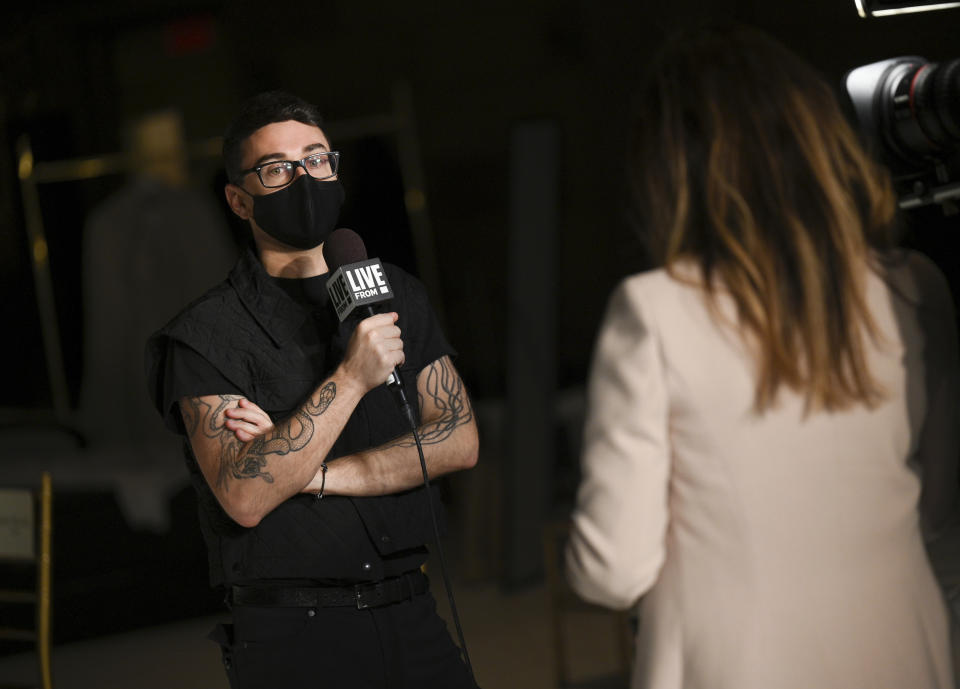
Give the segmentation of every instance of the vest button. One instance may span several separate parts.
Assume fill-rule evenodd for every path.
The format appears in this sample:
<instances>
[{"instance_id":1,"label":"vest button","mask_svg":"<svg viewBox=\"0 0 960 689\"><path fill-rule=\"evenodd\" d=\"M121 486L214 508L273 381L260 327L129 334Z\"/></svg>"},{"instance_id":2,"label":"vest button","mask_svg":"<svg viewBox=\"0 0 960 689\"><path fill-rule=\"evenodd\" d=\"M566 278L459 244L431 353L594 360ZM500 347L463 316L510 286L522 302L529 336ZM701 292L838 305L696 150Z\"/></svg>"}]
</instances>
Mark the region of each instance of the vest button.
<instances>
[{"instance_id":1,"label":"vest button","mask_svg":"<svg viewBox=\"0 0 960 689\"><path fill-rule=\"evenodd\" d=\"M372 564L368 562L364 562L363 564L362 562L362 569L366 572L368 572L372 570Z\"/></svg>"}]
</instances>

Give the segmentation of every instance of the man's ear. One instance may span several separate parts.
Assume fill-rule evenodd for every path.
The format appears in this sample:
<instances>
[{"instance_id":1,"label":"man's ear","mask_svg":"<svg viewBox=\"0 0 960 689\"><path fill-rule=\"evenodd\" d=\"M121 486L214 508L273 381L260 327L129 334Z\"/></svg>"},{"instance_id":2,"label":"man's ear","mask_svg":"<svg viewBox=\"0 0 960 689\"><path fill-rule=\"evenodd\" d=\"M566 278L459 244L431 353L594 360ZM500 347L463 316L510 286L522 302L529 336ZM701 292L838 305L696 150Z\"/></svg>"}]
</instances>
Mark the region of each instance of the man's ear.
<instances>
[{"instance_id":1,"label":"man's ear","mask_svg":"<svg viewBox=\"0 0 960 689\"><path fill-rule=\"evenodd\" d=\"M233 183L227 183L224 188L225 197L228 204L232 211L239 217L244 220L249 220L252 216L252 205L249 200L250 196Z\"/></svg>"}]
</instances>

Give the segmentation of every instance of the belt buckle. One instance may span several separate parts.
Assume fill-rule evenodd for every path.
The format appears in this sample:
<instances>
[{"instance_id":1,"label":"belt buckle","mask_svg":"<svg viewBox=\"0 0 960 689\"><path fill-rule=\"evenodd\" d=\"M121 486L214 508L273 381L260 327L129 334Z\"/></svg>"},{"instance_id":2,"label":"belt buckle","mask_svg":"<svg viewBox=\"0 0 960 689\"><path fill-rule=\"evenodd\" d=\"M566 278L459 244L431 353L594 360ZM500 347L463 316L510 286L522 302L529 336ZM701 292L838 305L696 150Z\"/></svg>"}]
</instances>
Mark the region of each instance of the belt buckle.
<instances>
[{"instance_id":1,"label":"belt buckle","mask_svg":"<svg viewBox=\"0 0 960 689\"><path fill-rule=\"evenodd\" d=\"M383 588L382 582L378 582L370 585L355 585L354 589L357 609L362 610L372 607L372 601L365 599L366 594L375 594L375 598L382 598Z\"/></svg>"}]
</instances>

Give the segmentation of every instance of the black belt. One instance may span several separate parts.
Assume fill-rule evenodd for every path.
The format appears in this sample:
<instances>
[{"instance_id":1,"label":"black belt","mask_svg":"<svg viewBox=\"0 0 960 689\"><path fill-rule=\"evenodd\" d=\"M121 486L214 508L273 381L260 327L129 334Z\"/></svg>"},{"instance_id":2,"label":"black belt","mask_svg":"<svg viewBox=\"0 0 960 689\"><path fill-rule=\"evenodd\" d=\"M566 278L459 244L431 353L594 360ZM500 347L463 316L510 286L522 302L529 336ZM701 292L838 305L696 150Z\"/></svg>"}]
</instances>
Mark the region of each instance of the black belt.
<instances>
[{"instance_id":1,"label":"black belt","mask_svg":"<svg viewBox=\"0 0 960 689\"><path fill-rule=\"evenodd\" d=\"M338 587L334 586L312 587L274 587L240 586L236 585L232 587L232 601L233 605L296 607L339 607L354 606L359 609L380 607L425 593L429 587L427 577L419 569L402 575L377 582Z\"/></svg>"}]
</instances>

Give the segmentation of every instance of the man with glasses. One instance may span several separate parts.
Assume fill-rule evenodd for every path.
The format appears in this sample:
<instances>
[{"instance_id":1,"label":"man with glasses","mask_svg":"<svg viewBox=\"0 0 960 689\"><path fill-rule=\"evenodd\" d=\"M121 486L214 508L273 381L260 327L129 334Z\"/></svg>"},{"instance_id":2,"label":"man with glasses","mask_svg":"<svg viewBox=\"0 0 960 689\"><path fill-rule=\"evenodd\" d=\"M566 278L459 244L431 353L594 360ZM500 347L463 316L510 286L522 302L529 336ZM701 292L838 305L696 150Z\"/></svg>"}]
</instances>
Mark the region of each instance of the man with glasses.
<instances>
[{"instance_id":1,"label":"man with glasses","mask_svg":"<svg viewBox=\"0 0 960 689\"><path fill-rule=\"evenodd\" d=\"M253 244L224 281L189 306L148 341L149 390L168 427L184 436L187 465L199 496L201 528L208 546L211 583L225 588L234 623L214 629L233 689L300 687L475 687L436 609L422 570L433 531L415 443L384 381L398 366L408 399L419 399L419 424L428 471L432 477L473 466L477 457L477 429L465 388L450 360L453 354L417 280L390 264L385 265L394 294L390 312L340 324L328 302L323 243L335 226L344 194L338 178L339 153L331 149L316 108L289 94L269 91L246 102L226 132L223 153L228 179L224 194L232 211L250 224Z\"/></svg>"}]
</instances>

